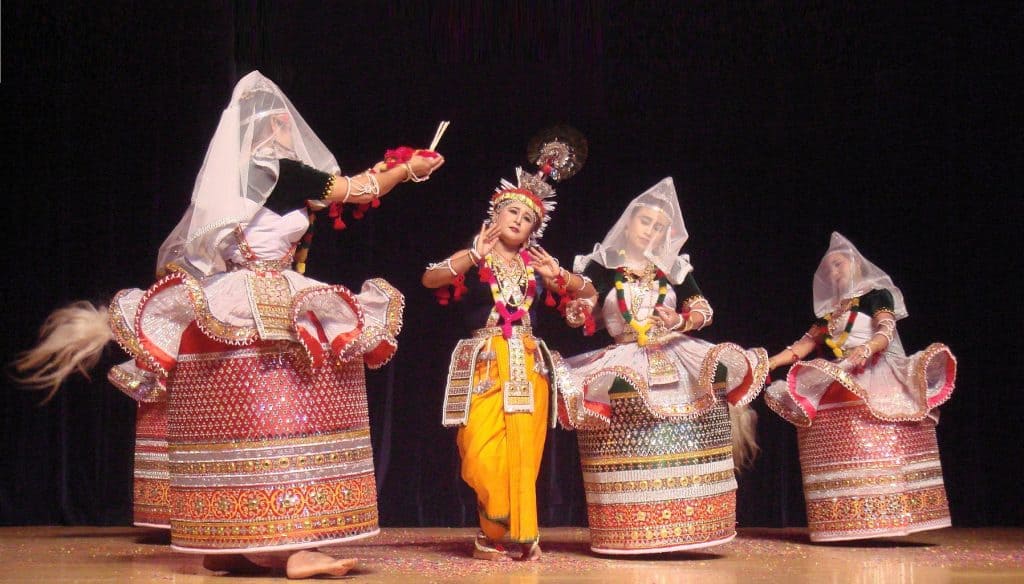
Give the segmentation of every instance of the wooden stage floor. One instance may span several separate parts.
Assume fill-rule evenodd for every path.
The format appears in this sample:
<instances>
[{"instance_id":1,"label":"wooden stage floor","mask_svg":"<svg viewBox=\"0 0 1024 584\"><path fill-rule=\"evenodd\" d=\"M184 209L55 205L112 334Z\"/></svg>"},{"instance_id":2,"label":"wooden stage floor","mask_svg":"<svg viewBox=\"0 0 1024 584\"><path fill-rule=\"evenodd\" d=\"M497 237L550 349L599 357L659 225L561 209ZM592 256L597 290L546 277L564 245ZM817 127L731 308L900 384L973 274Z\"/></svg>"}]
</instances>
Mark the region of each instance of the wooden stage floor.
<instances>
[{"instance_id":1,"label":"wooden stage floor","mask_svg":"<svg viewBox=\"0 0 1024 584\"><path fill-rule=\"evenodd\" d=\"M753 582L808 583L925 583L1024 582L1024 529L995 528L977 529L954 528L922 533L903 538L840 544L811 544L802 529L741 529L735 541L699 552L613 558L595 556L588 551L586 528L549 528L541 530L545 555L539 562L481 562L469 556L474 529L387 528L377 537L334 549L361 560L359 567L343 579L355 583L393 583L460 582L476 584L513 583L611 582L624 584L692 582L703 584L727 584ZM201 567L201 556L178 554L168 549L165 532L135 528L63 527L0 527L0 582L141 582L242 584L252 582L287 581L282 577L222 577Z\"/></svg>"}]
</instances>

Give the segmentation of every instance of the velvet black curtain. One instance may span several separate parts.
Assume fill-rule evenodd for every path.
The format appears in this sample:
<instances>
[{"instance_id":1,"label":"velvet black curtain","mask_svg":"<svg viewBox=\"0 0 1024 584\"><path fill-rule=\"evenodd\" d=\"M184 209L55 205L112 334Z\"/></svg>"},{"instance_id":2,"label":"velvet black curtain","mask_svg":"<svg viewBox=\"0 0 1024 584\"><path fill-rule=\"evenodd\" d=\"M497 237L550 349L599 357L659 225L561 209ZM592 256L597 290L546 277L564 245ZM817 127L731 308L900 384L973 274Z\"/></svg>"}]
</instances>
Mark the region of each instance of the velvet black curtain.
<instances>
[{"instance_id":1,"label":"velvet black curtain","mask_svg":"<svg viewBox=\"0 0 1024 584\"><path fill-rule=\"evenodd\" d=\"M406 323L394 363L369 377L371 419L383 525L474 525L476 502L460 479L453 432L439 427L441 393L449 352L459 334L453 318L418 283L424 266L467 244L485 213L487 194L524 161L526 140L539 128L564 121L588 135L592 156L582 172L559 188L559 207L544 243L565 265L600 239L631 197L668 174L675 178L691 238L687 244L701 286L717 311L703 338L777 350L799 337L811 321L811 277L832 230L840 230L903 288L911 315L898 329L909 351L935 340L947 341L959 358L958 392L943 410L939 436L954 522L959 525L1022 525L1015 462L1021 459L1018 338L1024 322L1019 301L1022 141L1019 48L1024 12L1013 3L827 4L808 8L664 2L386 3L254 1L175 5L140 3L4 3L0 84L6 226L0 348L5 363L30 344L48 312L77 298L105 302L120 288L150 285L158 245L180 217L219 115L236 80L255 67L279 83L346 170L355 173L379 159L386 147L427 142L440 119L453 121L441 147L449 162L429 184L401 187L365 219L336 234L322 221L309 259L309 276L355 287L366 277L383 275L407 294ZM5 379L0 409L0 520L2 524L124 524L130 521L134 404L104 382L105 369L123 358L112 346L90 382L76 377L46 406ZM804 517L794 429L757 402L761 457L739 480L740 526L801 525ZM550 434L538 488L542 525L584 525L586 517L574 435L558 429ZM565 328L550 310L540 335L566 355L604 342Z\"/></svg>"}]
</instances>

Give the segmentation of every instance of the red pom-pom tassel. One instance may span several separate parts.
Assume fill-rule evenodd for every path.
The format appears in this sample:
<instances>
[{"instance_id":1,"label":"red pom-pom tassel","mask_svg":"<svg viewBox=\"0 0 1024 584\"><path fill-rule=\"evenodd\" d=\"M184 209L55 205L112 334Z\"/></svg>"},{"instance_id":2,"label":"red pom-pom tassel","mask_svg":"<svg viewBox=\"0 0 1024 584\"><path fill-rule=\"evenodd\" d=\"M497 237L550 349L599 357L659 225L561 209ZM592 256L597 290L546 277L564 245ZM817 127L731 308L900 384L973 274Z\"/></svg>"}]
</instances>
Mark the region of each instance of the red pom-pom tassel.
<instances>
[{"instance_id":1,"label":"red pom-pom tassel","mask_svg":"<svg viewBox=\"0 0 1024 584\"><path fill-rule=\"evenodd\" d=\"M465 279L464 274L460 274L454 278L452 286L453 290L453 297L455 301L461 301L463 296L468 290L464 283Z\"/></svg>"},{"instance_id":2,"label":"red pom-pom tassel","mask_svg":"<svg viewBox=\"0 0 1024 584\"><path fill-rule=\"evenodd\" d=\"M434 294L436 299L439 304L446 307L449 303L450 294L447 286L443 286L445 287L438 288L434 290Z\"/></svg>"},{"instance_id":3,"label":"red pom-pom tassel","mask_svg":"<svg viewBox=\"0 0 1024 584\"><path fill-rule=\"evenodd\" d=\"M556 308L560 314L564 316L569 302L569 295L563 295L560 299L558 304Z\"/></svg>"},{"instance_id":4,"label":"red pom-pom tassel","mask_svg":"<svg viewBox=\"0 0 1024 584\"><path fill-rule=\"evenodd\" d=\"M550 289L547 289L545 296L545 306L552 307L556 306L556 301Z\"/></svg>"},{"instance_id":5,"label":"red pom-pom tassel","mask_svg":"<svg viewBox=\"0 0 1024 584\"><path fill-rule=\"evenodd\" d=\"M594 318L592 314L588 314L584 322L583 330L584 336L591 336L595 333L596 329L596 324Z\"/></svg>"}]
</instances>

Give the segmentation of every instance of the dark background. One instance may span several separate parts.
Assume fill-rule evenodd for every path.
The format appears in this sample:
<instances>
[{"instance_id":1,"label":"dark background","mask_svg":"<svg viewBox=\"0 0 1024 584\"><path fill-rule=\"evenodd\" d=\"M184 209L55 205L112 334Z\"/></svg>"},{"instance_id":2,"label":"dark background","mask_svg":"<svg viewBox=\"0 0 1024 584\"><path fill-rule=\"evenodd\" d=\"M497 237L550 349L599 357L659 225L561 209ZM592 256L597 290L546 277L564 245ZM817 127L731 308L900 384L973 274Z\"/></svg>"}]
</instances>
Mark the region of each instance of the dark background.
<instances>
[{"instance_id":1,"label":"dark background","mask_svg":"<svg viewBox=\"0 0 1024 584\"><path fill-rule=\"evenodd\" d=\"M717 312L704 338L778 350L799 337L811 321L811 277L834 229L845 234L904 290L911 316L898 326L908 351L944 340L959 357L958 390L943 411L938 434L955 525L1024 525L1017 468L1022 458L1020 356L1024 331L1019 284L1022 157L1022 9L1018 3L933 2L864 7L858 2L816 5L647 2L493 4L500 3L250 2L3 3L0 93L5 237L0 355L5 363L29 345L48 312L77 298L106 302L117 289L151 284L157 247L184 211L208 141L236 80L255 67L278 83L348 172L359 172L396 144L425 145L441 118L453 122L440 147L449 162L429 183L400 186L371 216L340 233L320 230L311 252L309 276L355 287L368 276L383 275L407 294L406 324L394 364L368 378L383 525L473 525L474 497L459 478L453 431L439 427L442 387L456 322L418 283L424 266L465 245L483 218L490 190L525 160L525 143L536 130L556 122L570 122L590 138L590 160L579 175L559 187L559 206L544 243L564 264L599 241L632 197L668 174L675 179L690 234L688 245L698 280ZM45 408L5 379L0 404L0 524L124 524L130 521L134 404L103 381L106 367L124 358L112 345L91 383L76 378ZM794 429L757 402L762 457L739 479L740 526L803 525L804 515ZM586 524L574 434L552 431L539 488L542 525ZM551 311L541 336L567 355L594 344L559 324Z\"/></svg>"}]
</instances>

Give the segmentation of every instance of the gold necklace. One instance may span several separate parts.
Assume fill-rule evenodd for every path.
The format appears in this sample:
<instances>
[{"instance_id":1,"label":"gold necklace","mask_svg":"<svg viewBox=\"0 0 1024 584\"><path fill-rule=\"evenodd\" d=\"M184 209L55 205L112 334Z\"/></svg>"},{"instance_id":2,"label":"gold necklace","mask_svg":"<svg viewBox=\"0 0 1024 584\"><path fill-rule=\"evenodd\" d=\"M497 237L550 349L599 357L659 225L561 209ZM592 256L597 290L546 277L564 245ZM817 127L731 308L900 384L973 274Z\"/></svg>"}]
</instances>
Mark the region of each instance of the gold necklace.
<instances>
[{"instance_id":1,"label":"gold necklace","mask_svg":"<svg viewBox=\"0 0 1024 584\"><path fill-rule=\"evenodd\" d=\"M638 271L628 267L623 267L623 272L626 282L632 283L635 282L641 284L649 284L653 282L657 271L656 266L649 262L647 262L642 270Z\"/></svg>"},{"instance_id":2,"label":"gold necklace","mask_svg":"<svg viewBox=\"0 0 1024 584\"><path fill-rule=\"evenodd\" d=\"M527 285L527 271L523 260L518 255L511 259L506 258L495 252L491 258L499 260L491 262L495 275L495 279L503 299L509 306L517 306L526 298L525 289Z\"/></svg>"},{"instance_id":3,"label":"gold necklace","mask_svg":"<svg viewBox=\"0 0 1024 584\"><path fill-rule=\"evenodd\" d=\"M853 304L855 299L847 299L842 301L835 311L829 316L828 325L828 329L830 336L835 336L841 327L845 327L846 323L843 317L846 316Z\"/></svg>"}]
</instances>

